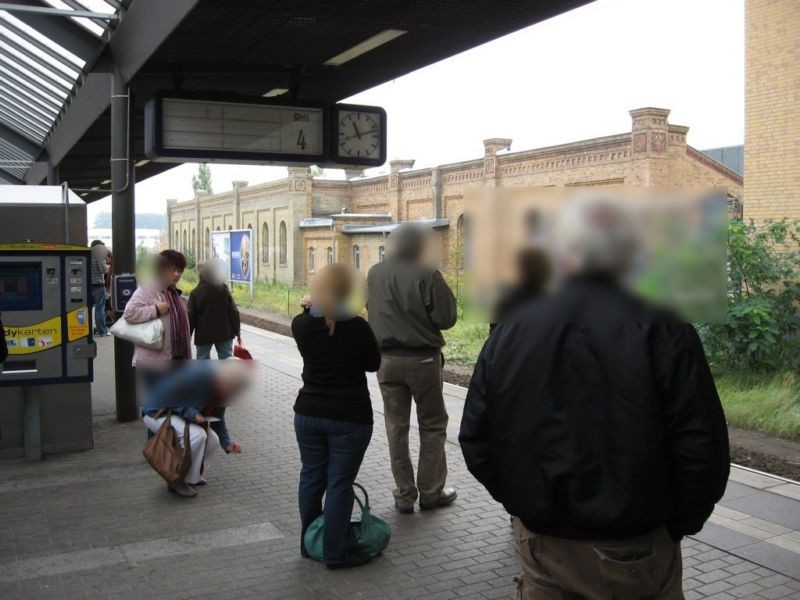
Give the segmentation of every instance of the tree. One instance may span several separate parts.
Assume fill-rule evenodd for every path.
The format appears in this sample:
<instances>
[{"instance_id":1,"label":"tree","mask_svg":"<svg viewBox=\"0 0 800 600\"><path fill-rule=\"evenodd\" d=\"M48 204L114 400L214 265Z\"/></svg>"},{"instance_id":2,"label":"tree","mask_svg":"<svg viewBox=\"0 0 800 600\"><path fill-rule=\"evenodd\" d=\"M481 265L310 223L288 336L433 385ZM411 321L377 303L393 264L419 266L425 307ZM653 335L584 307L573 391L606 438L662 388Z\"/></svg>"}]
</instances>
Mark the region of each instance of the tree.
<instances>
[{"instance_id":1,"label":"tree","mask_svg":"<svg viewBox=\"0 0 800 600\"><path fill-rule=\"evenodd\" d=\"M191 250L187 250L183 253L186 259L187 263L186 269L192 270L196 268L197 264L195 253L193 249L189 249Z\"/></svg>"},{"instance_id":2,"label":"tree","mask_svg":"<svg viewBox=\"0 0 800 600\"><path fill-rule=\"evenodd\" d=\"M210 169L206 163L200 163L198 166L198 171L197 175L192 177L192 187L195 192L203 190L211 194L213 193L212 186Z\"/></svg>"},{"instance_id":3,"label":"tree","mask_svg":"<svg viewBox=\"0 0 800 600\"><path fill-rule=\"evenodd\" d=\"M760 227L737 220L730 222L728 232L728 270L727 319L725 323L702 325L698 328L712 363L723 368L740 369L763 372L800 366L800 316L797 311L800 300L800 221L783 220L767 223Z\"/></svg>"}]
</instances>

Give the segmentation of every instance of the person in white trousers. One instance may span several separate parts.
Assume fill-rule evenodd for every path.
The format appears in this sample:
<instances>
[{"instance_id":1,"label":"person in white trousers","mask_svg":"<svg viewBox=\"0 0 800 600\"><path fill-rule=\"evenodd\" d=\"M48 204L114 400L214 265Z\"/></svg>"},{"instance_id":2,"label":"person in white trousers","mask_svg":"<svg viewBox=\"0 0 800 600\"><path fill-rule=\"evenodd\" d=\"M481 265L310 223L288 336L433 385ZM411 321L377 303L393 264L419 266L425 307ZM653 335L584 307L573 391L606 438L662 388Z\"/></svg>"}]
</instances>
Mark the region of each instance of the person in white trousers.
<instances>
[{"instance_id":1,"label":"person in white trousers","mask_svg":"<svg viewBox=\"0 0 800 600\"><path fill-rule=\"evenodd\" d=\"M150 432L156 433L168 416L180 446L185 448L184 431L186 422L189 422L189 443L191 451L191 466L183 482L168 488L181 497L193 497L197 495L195 487L207 484L202 476L207 471L210 455L220 446L228 453L241 454L241 446L232 440L226 426L225 415L225 403L248 385L252 377L252 370L241 361L213 361L214 366L205 360L180 364L159 379L147 393L146 403L143 409L143 422Z\"/></svg>"},{"instance_id":2,"label":"person in white trousers","mask_svg":"<svg viewBox=\"0 0 800 600\"><path fill-rule=\"evenodd\" d=\"M213 429L205 427L197 423L190 423L189 431L191 454L191 466L185 478L185 483L190 486L203 485L202 472L208 469L209 457L220 445L219 438ZM171 415L171 424L175 432L179 445L184 448L184 419L176 415ZM156 433L161 425L165 421L166 416L154 418L145 414L143 421L145 425L151 432ZM204 419L202 415L198 414L196 418Z\"/></svg>"}]
</instances>

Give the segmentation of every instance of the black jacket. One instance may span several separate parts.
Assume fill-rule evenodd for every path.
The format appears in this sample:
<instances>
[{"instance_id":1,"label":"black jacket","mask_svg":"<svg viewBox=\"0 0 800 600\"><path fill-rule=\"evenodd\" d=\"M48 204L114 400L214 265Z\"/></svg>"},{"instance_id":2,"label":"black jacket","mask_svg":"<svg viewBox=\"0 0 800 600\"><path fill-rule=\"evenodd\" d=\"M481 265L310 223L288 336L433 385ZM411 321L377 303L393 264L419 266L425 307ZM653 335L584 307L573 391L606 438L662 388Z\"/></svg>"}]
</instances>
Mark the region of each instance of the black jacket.
<instances>
[{"instance_id":1,"label":"black jacket","mask_svg":"<svg viewBox=\"0 0 800 600\"><path fill-rule=\"evenodd\" d=\"M300 390L294 408L298 414L343 421L366 423L373 423L372 409L365 371L376 372L380 365L381 357L377 342L369 324L359 316L336 322L335 335L331 336L323 317L314 317L306 311L292 319L291 330L304 362L302 374L303 386Z\"/></svg>"},{"instance_id":2,"label":"black jacket","mask_svg":"<svg viewBox=\"0 0 800 600\"><path fill-rule=\"evenodd\" d=\"M229 341L240 334L240 318L238 309L226 284L214 285L201 280L190 294L188 302L188 314L191 332L194 332L194 345L203 345Z\"/></svg>"},{"instance_id":3,"label":"black jacket","mask_svg":"<svg viewBox=\"0 0 800 600\"><path fill-rule=\"evenodd\" d=\"M658 312L608 281L585 279L569 281L553 296L538 298L514 313L493 332L480 354L467 396L459 439L469 470L510 513L519 517L528 529L542 534L575 539L624 538L642 534L666 524L674 539L699 531L725 490L729 469L728 437L723 411L695 328Z\"/></svg>"}]
</instances>

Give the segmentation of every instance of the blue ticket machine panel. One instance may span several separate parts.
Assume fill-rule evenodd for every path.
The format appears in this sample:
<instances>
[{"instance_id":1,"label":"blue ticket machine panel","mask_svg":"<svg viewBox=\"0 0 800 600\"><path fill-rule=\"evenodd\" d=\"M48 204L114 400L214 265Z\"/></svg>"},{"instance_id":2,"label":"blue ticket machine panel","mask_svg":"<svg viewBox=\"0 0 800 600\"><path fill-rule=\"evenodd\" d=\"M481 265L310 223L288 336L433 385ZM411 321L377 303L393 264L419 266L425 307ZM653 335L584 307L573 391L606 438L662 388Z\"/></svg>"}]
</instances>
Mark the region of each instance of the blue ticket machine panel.
<instances>
[{"instance_id":1,"label":"blue ticket machine panel","mask_svg":"<svg viewBox=\"0 0 800 600\"><path fill-rule=\"evenodd\" d=\"M90 249L85 247L56 244L20 243L16 244L0 244L0 310L4 324L8 358L0 369L0 386L79 382L92 380L92 359L95 354L95 346L91 337L90 268Z\"/></svg>"}]
</instances>

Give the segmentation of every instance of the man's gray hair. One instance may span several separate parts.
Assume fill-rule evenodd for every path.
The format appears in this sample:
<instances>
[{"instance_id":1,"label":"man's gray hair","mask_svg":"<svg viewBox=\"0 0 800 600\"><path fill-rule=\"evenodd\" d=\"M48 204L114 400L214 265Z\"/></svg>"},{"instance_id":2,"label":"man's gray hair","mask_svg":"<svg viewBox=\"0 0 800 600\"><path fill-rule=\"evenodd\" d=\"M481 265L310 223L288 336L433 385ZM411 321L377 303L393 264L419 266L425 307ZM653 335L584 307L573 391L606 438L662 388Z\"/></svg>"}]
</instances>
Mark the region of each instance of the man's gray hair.
<instances>
[{"instance_id":1,"label":"man's gray hair","mask_svg":"<svg viewBox=\"0 0 800 600\"><path fill-rule=\"evenodd\" d=\"M563 209L556 220L554 246L555 255L559 267L571 274L601 274L619 277L625 275L633 264L639 247L639 231L634 215L626 204L613 198L598 196L584 196L571 200Z\"/></svg>"},{"instance_id":2,"label":"man's gray hair","mask_svg":"<svg viewBox=\"0 0 800 600\"><path fill-rule=\"evenodd\" d=\"M430 227L419 223L408 222L400 225L391 232L387 241L387 254L392 257L405 258L418 258L425 248L430 231Z\"/></svg>"}]
</instances>

